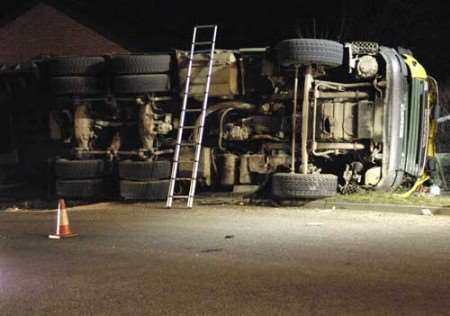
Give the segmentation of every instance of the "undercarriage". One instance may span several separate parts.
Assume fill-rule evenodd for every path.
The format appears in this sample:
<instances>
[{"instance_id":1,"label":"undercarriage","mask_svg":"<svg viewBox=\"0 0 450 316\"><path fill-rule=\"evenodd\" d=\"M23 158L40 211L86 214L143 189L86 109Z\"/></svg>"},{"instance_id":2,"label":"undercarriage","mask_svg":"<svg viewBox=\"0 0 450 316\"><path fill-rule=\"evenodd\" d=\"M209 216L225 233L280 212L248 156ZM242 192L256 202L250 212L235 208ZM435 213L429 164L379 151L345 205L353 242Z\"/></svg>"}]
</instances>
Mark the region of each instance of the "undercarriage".
<instances>
[{"instance_id":1,"label":"undercarriage","mask_svg":"<svg viewBox=\"0 0 450 316\"><path fill-rule=\"evenodd\" d=\"M430 117L438 87L411 55L402 55L393 49L366 42L341 43L317 39L289 39L272 48L216 50L197 182L202 190L231 190L250 192L265 190L277 199L318 198L367 189L376 190L393 190L403 183L419 178L424 174L428 148L432 141ZM48 79L53 106L48 117L52 140L64 143L69 150L55 158L54 166L56 194L70 198L88 198L118 193L125 199L161 200L166 198L177 131L180 125L180 106L187 75L188 53L181 50L165 53L120 55L88 57L56 57L45 61L49 69ZM208 56L199 54L192 71L190 107L201 109ZM196 113L186 116L186 125L193 126L192 133L186 134L187 140L196 138L200 122ZM193 160L193 148L183 148L179 161ZM181 176L190 176L192 164L180 162L179 169ZM175 189L180 192L187 189L181 185Z\"/></svg>"}]
</instances>

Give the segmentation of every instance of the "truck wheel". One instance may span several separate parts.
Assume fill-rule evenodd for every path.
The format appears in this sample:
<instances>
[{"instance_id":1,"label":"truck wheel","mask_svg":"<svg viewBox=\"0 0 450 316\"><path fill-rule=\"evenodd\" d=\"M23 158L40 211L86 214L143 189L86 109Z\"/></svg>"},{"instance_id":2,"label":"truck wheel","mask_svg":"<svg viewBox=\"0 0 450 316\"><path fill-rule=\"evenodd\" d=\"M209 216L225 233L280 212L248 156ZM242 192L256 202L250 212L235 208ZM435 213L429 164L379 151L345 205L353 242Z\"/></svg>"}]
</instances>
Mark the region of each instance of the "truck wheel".
<instances>
[{"instance_id":1,"label":"truck wheel","mask_svg":"<svg viewBox=\"0 0 450 316\"><path fill-rule=\"evenodd\" d=\"M58 197L70 199L90 199L102 197L106 194L105 193L106 185L103 179L86 179L82 180L56 180L56 194Z\"/></svg>"},{"instance_id":2,"label":"truck wheel","mask_svg":"<svg viewBox=\"0 0 450 316\"><path fill-rule=\"evenodd\" d=\"M272 177L272 181L271 192L273 197L277 199L291 199L314 198L321 198L335 196L337 191L337 176L330 174L307 174L275 173Z\"/></svg>"},{"instance_id":3,"label":"truck wheel","mask_svg":"<svg viewBox=\"0 0 450 316\"><path fill-rule=\"evenodd\" d=\"M168 75L164 74L152 74L150 75L134 75L118 76L114 78L113 86L116 93L121 94L134 94L141 93L162 92L166 92L170 91L170 79Z\"/></svg>"},{"instance_id":4,"label":"truck wheel","mask_svg":"<svg viewBox=\"0 0 450 316\"><path fill-rule=\"evenodd\" d=\"M131 200L140 200L157 201L166 200L169 186L169 180L140 181L136 181L120 180L120 194L124 199Z\"/></svg>"},{"instance_id":5,"label":"truck wheel","mask_svg":"<svg viewBox=\"0 0 450 316\"><path fill-rule=\"evenodd\" d=\"M55 177L62 179L80 179L99 178L111 174L112 165L106 163L102 160L79 160L57 159L55 162Z\"/></svg>"},{"instance_id":6,"label":"truck wheel","mask_svg":"<svg viewBox=\"0 0 450 316\"><path fill-rule=\"evenodd\" d=\"M276 46L277 56L278 61L282 66L303 65L309 65L313 64L331 67L337 67L343 64L344 47L341 43L333 41L321 39L289 39L281 42Z\"/></svg>"},{"instance_id":7,"label":"truck wheel","mask_svg":"<svg viewBox=\"0 0 450 316\"><path fill-rule=\"evenodd\" d=\"M165 73L170 72L172 60L169 54L144 54L142 55L117 55L111 56L110 65L111 72L114 74L125 75L142 74L146 74Z\"/></svg>"},{"instance_id":8,"label":"truck wheel","mask_svg":"<svg viewBox=\"0 0 450 316\"><path fill-rule=\"evenodd\" d=\"M171 164L168 160L156 161L136 161L127 160L119 162L119 174L121 179L142 181L158 179L166 179L170 177L171 169Z\"/></svg>"},{"instance_id":9,"label":"truck wheel","mask_svg":"<svg viewBox=\"0 0 450 316\"><path fill-rule=\"evenodd\" d=\"M98 56L68 56L64 57L56 57L49 60L49 71L51 76L67 76L86 75L95 76L100 74L104 72L105 68L105 61L104 57Z\"/></svg>"},{"instance_id":10,"label":"truck wheel","mask_svg":"<svg viewBox=\"0 0 450 316\"><path fill-rule=\"evenodd\" d=\"M51 84L53 92L57 95L96 95L105 93L105 89L102 88L101 82L98 78L94 77L69 76L67 77L57 77L51 78Z\"/></svg>"}]
</instances>

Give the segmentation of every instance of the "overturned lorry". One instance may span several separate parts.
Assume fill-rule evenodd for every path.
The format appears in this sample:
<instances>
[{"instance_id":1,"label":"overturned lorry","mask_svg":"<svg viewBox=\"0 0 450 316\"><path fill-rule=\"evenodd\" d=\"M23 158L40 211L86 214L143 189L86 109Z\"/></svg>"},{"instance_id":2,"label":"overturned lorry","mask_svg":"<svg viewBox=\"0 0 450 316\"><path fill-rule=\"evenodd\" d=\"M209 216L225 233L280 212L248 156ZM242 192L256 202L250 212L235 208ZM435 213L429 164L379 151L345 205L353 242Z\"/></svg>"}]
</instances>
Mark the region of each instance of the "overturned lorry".
<instances>
[{"instance_id":1,"label":"overturned lorry","mask_svg":"<svg viewBox=\"0 0 450 316\"><path fill-rule=\"evenodd\" d=\"M428 155L433 155L433 111L437 106L437 85L410 53L367 42L340 43L321 39L288 39L273 47L215 51L201 159L197 181L203 189L249 190L266 189L276 199L328 197L339 191L350 192L358 188L368 188L376 190L393 190L403 183L413 183L424 174ZM72 56L52 58L47 62L49 81L55 100L50 121L52 137L70 144L70 150L56 159L54 166L56 194L68 198L89 198L112 194L116 183L121 196L126 199L161 200L167 197L172 159L181 108L180 107L188 66L188 53L182 50L166 53L138 54L88 57ZM190 98L191 107L202 107L209 57L199 52L193 65ZM187 137L194 139L199 123L197 114L186 116L186 125L195 126ZM190 161L194 154L191 148L182 148L180 161ZM180 162L179 172L190 176L193 164Z\"/></svg>"}]
</instances>

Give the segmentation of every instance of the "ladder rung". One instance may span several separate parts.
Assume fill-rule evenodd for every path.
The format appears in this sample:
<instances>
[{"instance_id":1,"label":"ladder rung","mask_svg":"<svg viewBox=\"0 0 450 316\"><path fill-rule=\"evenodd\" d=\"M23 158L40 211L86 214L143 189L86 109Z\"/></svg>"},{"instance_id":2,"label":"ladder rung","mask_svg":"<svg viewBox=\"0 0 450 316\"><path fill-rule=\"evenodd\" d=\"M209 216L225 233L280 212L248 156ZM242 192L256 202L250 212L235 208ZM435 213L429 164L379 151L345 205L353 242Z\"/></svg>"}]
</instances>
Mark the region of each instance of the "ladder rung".
<instances>
[{"instance_id":1,"label":"ladder rung","mask_svg":"<svg viewBox=\"0 0 450 316\"><path fill-rule=\"evenodd\" d=\"M185 112L200 112L203 110L200 108L198 109L184 109Z\"/></svg>"},{"instance_id":2,"label":"ladder rung","mask_svg":"<svg viewBox=\"0 0 450 316\"><path fill-rule=\"evenodd\" d=\"M195 26L195 29L201 29L210 28L214 28L217 26L215 25L199 25Z\"/></svg>"},{"instance_id":3,"label":"ladder rung","mask_svg":"<svg viewBox=\"0 0 450 316\"><path fill-rule=\"evenodd\" d=\"M186 95L189 97L205 97L205 93L190 93Z\"/></svg>"},{"instance_id":4,"label":"ladder rung","mask_svg":"<svg viewBox=\"0 0 450 316\"><path fill-rule=\"evenodd\" d=\"M199 145L199 143L180 143L179 146L186 147L193 147Z\"/></svg>"},{"instance_id":5,"label":"ladder rung","mask_svg":"<svg viewBox=\"0 0 450 316\"><path fill-rule=\"evenodd\" d=\"M181 126L178 128L182 129L189 129L187 130L192 129L190 130L194 129L199 128L204 126L199 126L195 125L193 126L185 126L181 127Z\"/></svg>"},{"instance_id":6,"label":"ladder rung","mask_svg":"<svg viewBox=\"0 0 450 316\"><path fill-rule=\"evenodd\" d=\"M190 97L205 97L206 95L206 93L198 93L194 94L189 94Z\"/></svg>"},{"instance_id":7,"label":"ladder rung","mask_svg":"<svg viewBox=\"0 0 450 316\"><path fill-rule=\"evenodd\" d=\"M189 181L196 180L196 178L191 178L181 177L177 177L179 178L175 178L174 180L179 181Z\"/></svg>"},{"instance_id":8,"label":"ladder rung","mask_svg":"<svg viewBox=\"0 0 450 316\"><path fill-rule=\"evenodd\" d=\"M191 44L198 45L210 45L214 43L213 41L200 41L198 42L194 42Z\"/></svg>"},{"instance_id":9,"label":"ladder rung","mask_svg":"<svg viewBox=\"0 0 450 316\"><path fill-rule=\"evenodd\" d=\"M211 49L204 49L200 50L196 50L193 52L197 54L200 53L207 53L211 54Z\"/></svg>"},{"instance_id":10,"label":"ladder rung","mask_svg":"<svg viewBox=\"0 0 450 316\"><path fill-rule=\"evenodd\" d=\"M177 163L196 163L199 161L195 160L180 160L176 161L173 162Z\"/></svg>"},{"instance_id":11,"label":"ladder rung","mask_svg":"<svg viewBox=\"0 0 450 316\"><path fill-rule=\"evenodd\" d=\"M194 63L198 61L205 61L202 59L198 59L195 57L199 55L193 55L195 56L191 59L192 58L188 58L188 61L192 61L193 63L192 69L193 68L203 68L203 65L199 65L195 64ZM210 52L212 52L209 50L198 50L194 51L195 54L200 53L198 54L205 53L211 56Z\"/></svg>"},{"instance_id":12,"label":"ladder rung","mask_svg":"<svg viewBox=\"0 0 450 316\"><path fill-rule=\"evenodd\" d=\"M190 198L189 195L173 195L172 198L175 199L188 199Z\"/></svg>"},{"instance_id":13,"label":"ladder rung","mask_svg":"<svg viewBox=\"0 0 450 316\"><path fill-rule=\"evenodd\" d=\"M191 92L187 93L188 97L189 96L205 96L206 94L206 92L200 93L194 93ZM187 94L185 93L182 94L185 95Z\"/></svg>"}]
</instances>

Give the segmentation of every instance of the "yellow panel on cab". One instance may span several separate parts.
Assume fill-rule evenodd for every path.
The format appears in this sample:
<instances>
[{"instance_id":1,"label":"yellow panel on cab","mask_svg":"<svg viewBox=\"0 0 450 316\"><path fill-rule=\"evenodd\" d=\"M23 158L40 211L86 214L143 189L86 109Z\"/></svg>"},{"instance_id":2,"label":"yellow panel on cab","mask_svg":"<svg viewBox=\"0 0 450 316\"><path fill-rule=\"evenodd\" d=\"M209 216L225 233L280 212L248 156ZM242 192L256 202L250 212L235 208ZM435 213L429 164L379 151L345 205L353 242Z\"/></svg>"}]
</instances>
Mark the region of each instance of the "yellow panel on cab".
<instances>
[{"instance_id":1,"label":"yellow panel on cab","mask_svg":"<svg viewBox=\"0 0 450 316\"><path fill-rule=\"evenodd\" d=\"M412 78L421 79L425 79L427 78L427 74L425 68L413 57L409 55L404 54L403 56L404 60L408 67L411 73Z\"/></svg>"}]
</instances>

